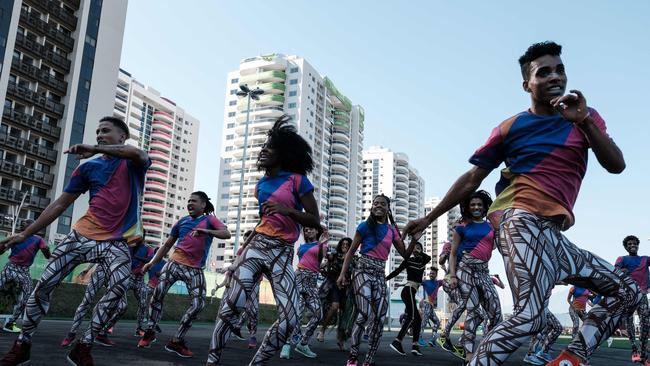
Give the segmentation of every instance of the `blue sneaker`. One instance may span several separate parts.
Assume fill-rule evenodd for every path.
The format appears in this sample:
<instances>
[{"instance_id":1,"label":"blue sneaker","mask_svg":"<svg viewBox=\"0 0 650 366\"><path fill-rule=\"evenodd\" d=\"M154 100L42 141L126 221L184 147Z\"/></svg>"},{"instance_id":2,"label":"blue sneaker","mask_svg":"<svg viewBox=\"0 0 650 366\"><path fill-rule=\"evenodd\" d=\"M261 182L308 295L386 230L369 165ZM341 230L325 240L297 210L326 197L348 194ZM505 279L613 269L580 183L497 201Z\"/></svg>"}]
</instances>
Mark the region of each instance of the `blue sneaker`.
<instances>
[{"instance_id":1,"label":"blue sneaker","mask_svg":"<svg viewBox=\"0 0 650 366\"><path fill-rule=\"evenodd\" d=\"M541 360L538 358L533 354L529 354L524 357L523 362L534 365L545 365L546 363L545 361Z\"/></svg>"},{"instance_id":2,"label":"blue sneaker","mask_svg":"<svg viewBox=\"0 0 650 366\"><path fill-rule=\"evenodd\" d=\"M535 354L535 355L537 358L542 360L546 362L549 362L553 360L553 359L552 355L548 352L542 352L542 349Z\"/></svg>"},{"instance_id":3,"label":"blue sneaker","mask_svg":"<svg viewBox=\"0 0 650 366\"><path fill-rule=\"evenodd\" d=\"M420 338L418 342L418 345L421 347L426 347L427 345L427 344L424 340L423 338Z\"/></svg>"}]
</instances>

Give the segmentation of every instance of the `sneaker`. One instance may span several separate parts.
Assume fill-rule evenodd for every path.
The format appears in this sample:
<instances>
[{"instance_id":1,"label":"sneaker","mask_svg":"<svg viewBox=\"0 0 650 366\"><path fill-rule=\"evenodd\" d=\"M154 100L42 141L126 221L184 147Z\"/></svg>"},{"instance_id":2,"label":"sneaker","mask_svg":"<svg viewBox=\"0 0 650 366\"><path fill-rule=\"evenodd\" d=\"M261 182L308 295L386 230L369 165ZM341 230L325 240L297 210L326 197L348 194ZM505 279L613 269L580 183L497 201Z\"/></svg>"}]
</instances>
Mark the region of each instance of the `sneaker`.
<instances>
[{"instance_id":1,"label":"sneaker","mask_svg":"<svg viewBox=\"0 0 650 366\"><path fill-rule=\"evenodd\" d=\"M188 358L193 357L194 353L187 347L183 339L180 339L176 341L170 340L164 348L168 351L174 353L181 357Z\"/></svg>"},{"instance_id":2,"label":"sneaker","mask_svg":"<svg viewBox=\"0 0 650 366\"><path fill-rule=\"evenodd\" d=\"M282 359L289 359L290 357L290 351L291 347L289 344L285 344L282 348L281 350L280 357Z\"/></svg>"},{"instance_id":3,"label":"sneaker","mask_svg":"<svg viewBox=\"0 0 650 366\"><path fill-rule=\"evenodd\" d=\"M422 338L421 337L418 341L418 345L421 347L427 347L427 345L426 341Z\"/></svg>"},{"instance_id":4,"label":"sneaker","mask_svg":"<svg viewBox=\"0 0 650 366\"><path fill-rule=\"evenodd\" d=\"M74 341L76 337L76 333L72 333L70 332L62 341L60 345L62 347L66 347L70 346L73 341Z\"/></svg>"},{"instance_id":5,"label":"sneaker","mask_svg":"<svg viewBox=\"0 0 650 366\"><path fill-rule=\"evenodd\" d=\"M435 338L431 338L427 344L428 346L432 347L436 347L436 340Z\"/></svg>"},{"instance_id":6,"label":"sneaker","mask_svg":"<svg viewBox=\"0 0 650 366\"><path fill-rule=\"evenodd\" d=\"M541 350L536 353L535 354L536 357L546 362L549 362L554 359L553 358L551 354L548 352L544 352Z\"/></svg>"},{"instance_id":7,"label":"sneaker","mask_svg":"<svg viewBox=\"0 0 650 366\"><path fill-rule=\"evenodd\" d=\"M631 354L631 358L632 362L636 363L640 363L641 361L641 357L637 349L633 349L632 353Z\"/></svg>"},{"instance_id":8,"label":"sneaker","mask_svg":"<svg viewBox=\"0 0 650 366\"><path fill-rule=\"evenodd\" d=\"M108 334L98 334L95 338L94 342L100 345L107 347L111 347L115 346L115 342L109 339Z\"/></svg>"},{"instance_id":9,"label":"sneaker","mask_svg":"<svg viewBox=\"0 0 650 366\"><path fill-rule=\"evenodd\" d=\"M444 336L440 336L437 340L438 346L439 344L441 348L449 352L453 352L454 351L454 347L449 338Z\"/></svg>"},{"instance_id":10,"label":"sneaker","mask_svg":"<svg viewBox=\"0 0 650 366\"><path fill-rule=\"evenodd\" d=\"M417 344L413 344L412 347L411 354L413 354L415 356L420 356L424 355L420 352L419 346Z\"/></svg>"},{"instance_id":11,"label":"sneaker","mask_svg":"<svg viewBox=\"0 0 650 366\"><path fill-rule=\"evenodd\" d=\"M146 331L141 328L137 328L134 332L133 336L136 337L142 337Z\"/></svg>"},{"instance_id":12,"label":"sneaker","mask_svg":"<svg viewBox=\"0 0 650 366\"><path fill-rule=\"evenodd\" d=\"M140 340L137 345L138 348L149 348L151 344L155 342L156 340L156 334L154 330L153 329L149 329L145 331L145 333Z\"/></svg>"},{"instance_id":13,"label":"sneaker","mask_svg":"<svg viewBox=\"0 0 650 366\"><path fill-rule=\"evenodd\" d=\"M346 363L346 366L358 366L358 362L356 358L349 358Z\"/></svg>"},{"instance_id":14,"label":"sneaker","mask_svg":"<svg viewBox=\"0 0 650 366\"><path fill-rule=\"evenodd\" d=\"M74 348L70 352L67 356L67 359L71 365L80 366L93 366L94 364L91 354L92 345L79 342L77 342Z\"/></svg>"},{"instance_id":15,"label":"sneaker","mask_svg":"<svg viewBox=\"0 0 650 366\"><path fill-rule=\"evenodd\" d=\"M113 333L113 327L109 327L111 328L108 328L107 333L108 334L112 335Z\"/></svg>"},{"instance_id":16,"label":"sneaker","mask_svg":"<svg viewBox=\"0 0 650 366\"><path fill-rule=\"evenodd\" d=\"M455 356L461 359L461 360L465 360L466 356L466 353L464 347L454 346L453 347L454 349L452 353Z\"/></svg>"},{"instance_id":17,"label":"sneaker","mask_svg":"<svg viewBox=\"0 0 650 366\"><path fill-rule=\"evenodd\" d=\"M235 339L240 340L245 340L241 333L241 329L237 328L233 328L231 332Z\"/></svg>"},{"instance_id":18,"label":"sneaker","mask_svg":"<svg viewBox=\"0 0 650 366\"><path fill-rule=\"evenodd\" d=\"M257 341L256 336L251 336L249 339L248 345L248 349L253 349L257 348Z\"/></svg>"},{"instance_id":19,"label":"sneaker","mask_svg":"<svg viewBox=\"0 0 650 366\"><path fill-rule=\"evenodd\" d=\"M524 357L523 362L534 365L544 365L547 363L546 362L541 360L534 354L528 354Z\"/></svg>"},{"instance_id":20,"label":"sneaker","mask_svg":"<svg viewBox=\"0 0 650 366\"><path fill-rule=\"evenodd\" d=\"M21 328L17 327L15 323L16 322L6 322L1 330L12 333L19 333L21 330Z\"/></svg>"},{"instance_id":21,"label":"sneaker","mask_svg":"<svg viewBox=\"0 0 650 366\"><path fill-rule=\"evenodd\" d=\"M587 364L585 363L576 355L567 350L563 350L559 356L549 362L546 366L586 366Z\"/></svg>"},{"instance_id":22,"label":"sneaker","mask_svg":"<svg viewBox=\"0 0 650 366\"><path fill-rule=\"evenodd\" d=\"M31 343L16 340L13 345L10 351L4 355L1 361L3 366L15 366L28 365L30 362L30 355Z\"/></svg>"},{"instance_id":23,"label":"sneaker","mask_svg":"<svg viewBox=\"0 0 650 366\"><path fill-rule=\"evenodd\" d=\"M309 345L305 345L299 344L295 346L295 351L301 354L306 357L311 358L315 358L318 356L310 349Z\"/></svg>"},{"instance_id":24,"label":"sneaker","mask_svg":"<svg viewBox=\"0 0 650 366\"><path fill-rule=\"evenodd\" d=\"M406 354L403 349L401 342L399 340L395 339L395 341L394 339L390 345L390 348L401 355L406 355Z\"/></svg>"}]
</instances>

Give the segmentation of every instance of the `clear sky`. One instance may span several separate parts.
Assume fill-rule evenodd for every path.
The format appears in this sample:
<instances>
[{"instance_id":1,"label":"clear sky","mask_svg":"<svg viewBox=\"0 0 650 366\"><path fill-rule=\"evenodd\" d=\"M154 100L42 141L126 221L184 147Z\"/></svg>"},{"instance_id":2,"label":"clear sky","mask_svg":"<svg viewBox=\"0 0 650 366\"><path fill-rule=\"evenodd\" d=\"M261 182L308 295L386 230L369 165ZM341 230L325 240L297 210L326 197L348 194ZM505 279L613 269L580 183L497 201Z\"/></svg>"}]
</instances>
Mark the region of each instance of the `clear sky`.
<instances>
[{"instance_id":1,"label":"clear sky","mask_svg":"<svg viewBox=\"0 0 650 366\"><path fill-rule=\"evenodd\" d=\"M650 129L645 108L650 101L650 1L525 1L407 1L194 1L130 0L128 9L121 66L142 82L159 90L201 120L196 187L216 197L218 184L218 166L227 72L237 69L240 59L266 53L296 54L305 58L318 70L331 78L342 92L366 111L365 146L379 144L407 154L426 181L426 196L442 196L457 177L470 167L466 160L498 123L529 106L528 96L522 89L517 59L534 41L553 40L564 46L563 57L569 80L568 89L582 89L590 106L595 107L606 120L609 132L626 156L627 168L621 175L610 175L598 165L593 155L575 209L577 223L566 235L575 243L613 262L623 251L620 240L629 233L642 238L640 251L650 255L649 197L648 193ZM566 312L565 289L551 300L552 311ZM492 192L498 177L494 172L482 186ZM494 271L505 272L497 251L491 265ZM511 297L503 292L503 309L510 313Z\"/></svg>"}]
</instances>

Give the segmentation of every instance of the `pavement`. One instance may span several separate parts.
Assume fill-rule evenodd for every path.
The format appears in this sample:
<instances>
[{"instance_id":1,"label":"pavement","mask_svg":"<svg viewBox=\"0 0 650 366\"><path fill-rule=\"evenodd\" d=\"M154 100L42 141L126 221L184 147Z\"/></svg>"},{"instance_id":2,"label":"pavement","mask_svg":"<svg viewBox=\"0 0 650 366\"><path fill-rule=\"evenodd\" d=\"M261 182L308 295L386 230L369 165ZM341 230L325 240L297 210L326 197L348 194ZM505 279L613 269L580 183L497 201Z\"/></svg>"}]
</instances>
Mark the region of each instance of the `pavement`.
<instances>
[{"instance_id":1,"label":"pavement","mask_svg":"<svg viewBox=\"0 0 650 366\"><path fill-rule=\"evenodd\" d=\"M117 325L111 338L116 342L116 347L105 347L97 345L92 349L96 365L145 365L149 366L194 365L205 365L213 324L195 324L189 331L186 338L187 344L195 353L194 358L184 359L164 350L164 346L176 329L176 323L161 324L163 333L158 335L158 341L152 345L150 349L138 349L136 345L139 338L133 337L134 323L127 321L122 321ZM38 366L42 365L47 366L67 365L66 355L69 350L59 347L60 342L69 329L70 321L56 320L44 320L33 338L32 355L32 365ZM410 355L402 356L389 349L388 345L393 340L396 333L385 331L376 359L377 365L384 366L426 365L441 366L460 366L461 361L438 348L422 348L424 356L418 357ZM344 365L347 357L347 352L339 351L335 341L335 332L328 332L324 343L312 341L312 350L319 355L316 359L308 359L292 350L291 360L281 360L278 355L268 364L285 366L308 365ZM247 365L256 350L247 350L247 342L231 339L223 353L222 366L238 366ZM596 352L591 361L590 366L607 366L630 365L629 350L603 347ZM7 352L18 334L0 333L0 352ZM527 365L521 362L527 345L514 354L504 365ZM257 336L260 342L267 328L261 326ZM406 340L404 344L405 349L410 349L410 341ZM366 347L362 344L361 353L365 354Z\"/></svg>"}]
</instances>

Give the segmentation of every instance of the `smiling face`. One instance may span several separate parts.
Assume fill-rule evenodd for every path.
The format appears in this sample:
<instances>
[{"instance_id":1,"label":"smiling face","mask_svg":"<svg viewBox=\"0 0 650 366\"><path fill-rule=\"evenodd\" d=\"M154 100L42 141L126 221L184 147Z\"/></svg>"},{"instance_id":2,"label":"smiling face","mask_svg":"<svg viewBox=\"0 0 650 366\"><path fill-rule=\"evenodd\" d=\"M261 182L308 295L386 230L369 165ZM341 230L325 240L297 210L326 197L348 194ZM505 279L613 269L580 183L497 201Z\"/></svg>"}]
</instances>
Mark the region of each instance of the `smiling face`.
<instances>
[{"instance_id":1,"label":"smiling face","mask_svg":"<svg viewBox=\"0 0 650 366\"><path fill-rule=\"evenodd\" d=\"M472 219L477 220L478 220L482 219L485 215L485 210L483 202L480 198L475 197L470 200L469 207L470 213L472 217Z\"/></svg>"},{"instance_id":2,"label":"smiling face","mask_svg":"<svg viewBox=\"0 0 650 366\"><path fill-rule=\"evenodd\" d=\"M279 165L278 153L271 145L270 140L267 140L263 145L258 156L257 165L261 168L267 170Z\"/></svg>"},{"instance_id":3,"label":"smiling face","mask_svg":"<svg viewBox=\"0 0 650 366\"><path fill-rule=\"evenodd\" d=\"M636 240L630 239L625 242L625 248L631 256L632 255L637 255L639 246L638 242Z\"/></svg>"},{"instance_id":4,"label":"smiling face","mask_svg":"<svg viewBox=\"0 0 650 366\"><path fill-rule=\"evenodd\" d=\"M195 195L190 195L190 196L187 202L187 208L189 215L193 217L197 217L203 214L206 206L206 204L199 196Z\"/></svg>"},{"instance_id":5,"label":"smiling face","mask_svg":"<svg viewBox=\"0 0 650 366\"><path fill-rule=\"evenodd\" d=\"M96 132L96 140L98 145L113 145L122 144L126 141L126 136L123 130L119 128L109 121L104 121L99 123Z\"/></svg>"},{"instance_id":6,"label":"smiling face","mask_svg":"<svg viewBox=\"0 0 650 366\"><path fill-rule=\"evenodd\" d=\"M317 240L317 237L318 231L316 228L308 227L304 227L303 230L303 235L306 242L313 242Z\"/></svg>"},{"instance_id":7,"label":"smiling face","mask_svg":"<svg viewBox=\"0 0 650 366\"><path fill-rule=\"evenodd\" d=\"M567 79L564 66L560 56L545 55L530 62L530 72L527 80L524 80L523 87L526 92L530 93L533 100L547 104L554 98L564 95L566 87Z\"/></svg>"},{"instance_id":8,"label":"smiling face","mask_svg":"<svg viewBox=\"0 0 650 366\"><path fill-rule=\"evenodd\" d=\"M346 254L348 251L351 244L349 240L344 240L340 247L341 253L342 254Z\"/></svg>"},{"instance_id":9,"label":"smiling face","mask_svg":"<svg viewBox=\"0 0 650 366\"><path fill-rule=\"evenodd\" d=\"M382 196L378 196L373 200L371 210L372 214L378 222L384 222L386 219L386 217L389 209L388 202L386 198Z\"/></svg>"}]
</instances>

